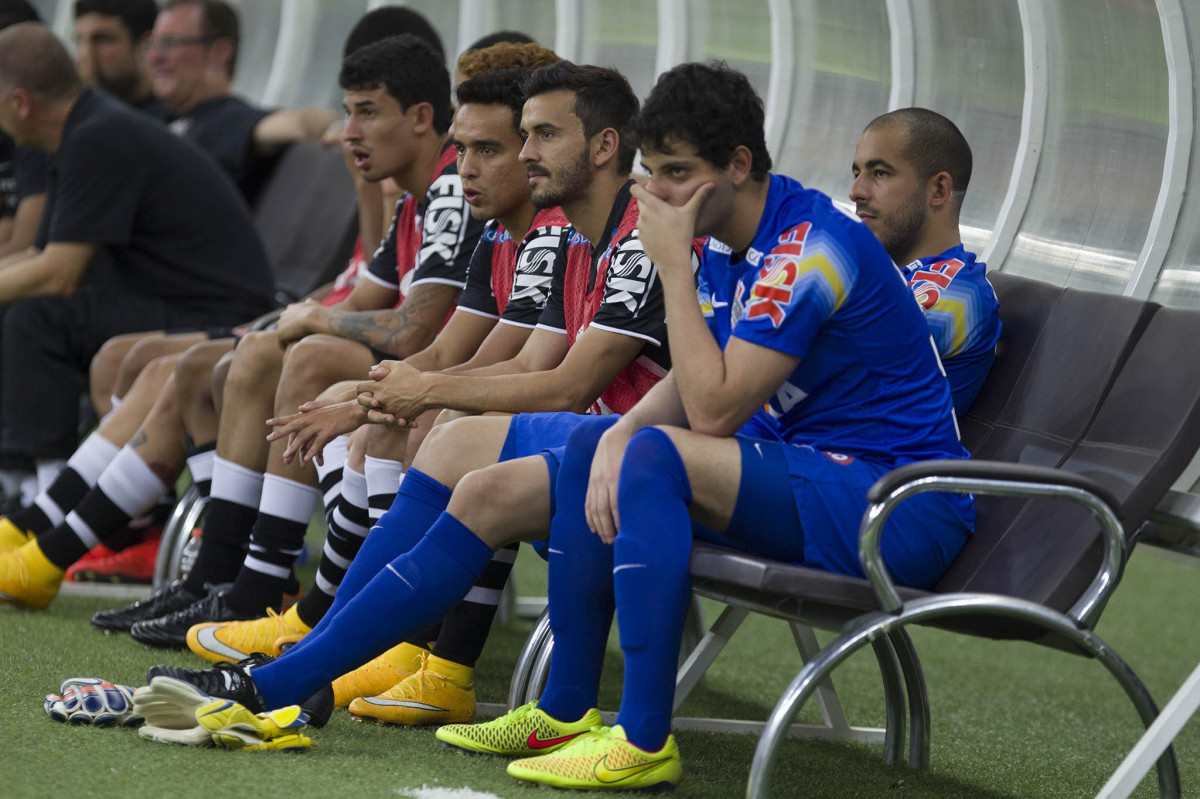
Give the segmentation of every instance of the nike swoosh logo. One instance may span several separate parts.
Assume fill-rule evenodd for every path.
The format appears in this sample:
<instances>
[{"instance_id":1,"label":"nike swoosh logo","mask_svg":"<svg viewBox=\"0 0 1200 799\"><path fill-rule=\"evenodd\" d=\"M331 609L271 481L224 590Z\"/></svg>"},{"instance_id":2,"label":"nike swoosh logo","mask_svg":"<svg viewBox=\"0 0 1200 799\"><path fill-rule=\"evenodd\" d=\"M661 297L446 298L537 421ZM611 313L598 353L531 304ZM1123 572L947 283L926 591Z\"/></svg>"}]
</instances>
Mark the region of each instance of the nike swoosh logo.
<instances>
[{"instance_id":1,"label":"nike swoosh logo","mask_svg":"<svg viewBox=\"0 0 1200 799\"><path fill-rule=\"evenodd\" d=\"M617 769L609 769L606 765L608 754L596 762L593 768L593 774L600 783L611 784L623 781L646 772L667 761L670 758L663 758Z\"/></svg>"},{"instance_id":2,"label":"nike swoosh logo","mask_svg":"<svg viewBox=\"0 0 1200 799\"><path fill-rule=\"evenodd\" d=\"M418 702L398 700L385 699L378 697L371 697L362 699L369 704L380 706L395 707L403 707L420 710L425 710L443 712L447 712L446 708L436 706Z\"/></svg>"},{"instance_id":3,"label":"nike swoosh logo","mask_svg":"<svg viewBox=\"0 0 1200 799\"><path fill-rule=\"evenodd\" d=\"M216 633L219 627L204 627L197 631L196 638L198 645L208 651L226 658L235 663L247 657L248 653L244 653L225 644L218 639Z\"/></svg>"},{"instance_id":4,"label":"nike swoosh logo","mask_svg":"<svg viewBox=\"0 0 1200 799\"><path fill-rule=\"evenodd\" d=\"M582 733L577 733L549 739L541 739L536 731L530 733L526 743L529 749L538 750L554 747L578 737Z\"/></svg>"}]
</instances>

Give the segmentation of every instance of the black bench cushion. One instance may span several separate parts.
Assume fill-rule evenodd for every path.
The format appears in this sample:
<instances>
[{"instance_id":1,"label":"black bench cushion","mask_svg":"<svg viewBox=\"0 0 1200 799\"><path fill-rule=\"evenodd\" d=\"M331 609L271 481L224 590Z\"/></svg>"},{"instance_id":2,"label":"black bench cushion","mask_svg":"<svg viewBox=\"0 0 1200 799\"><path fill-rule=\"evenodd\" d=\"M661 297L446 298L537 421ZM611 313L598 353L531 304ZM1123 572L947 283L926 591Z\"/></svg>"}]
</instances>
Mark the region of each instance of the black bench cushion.
<instances>
[{"instance_id":1,"label":"black bench cushion","mask_svg":"<svg viewBox=\"0 0 1200 799\"><path fill-rule=\"evenodd\" d=\"M340 147L325 148L313 140L292 144L280 159L269 180L260 192L253 209L255 222L267 252L281 303L300 298L337 275L351 254L357 231L356 197L353 182L347 172ZM369 254L377 242L363 243Z\"/></svg>"}]
</instances>

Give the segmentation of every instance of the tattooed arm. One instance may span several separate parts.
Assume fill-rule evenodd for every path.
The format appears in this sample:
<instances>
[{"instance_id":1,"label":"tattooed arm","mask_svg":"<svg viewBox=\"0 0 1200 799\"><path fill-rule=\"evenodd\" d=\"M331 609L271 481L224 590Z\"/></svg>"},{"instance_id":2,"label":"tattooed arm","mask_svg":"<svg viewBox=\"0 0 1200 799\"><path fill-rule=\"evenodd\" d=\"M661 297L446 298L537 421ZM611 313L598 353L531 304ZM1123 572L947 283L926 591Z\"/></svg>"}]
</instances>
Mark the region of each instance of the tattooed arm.
<instances>
[{"instance_id":1,"label":"tattooed arm","mask_svg":"<svg viewBox=\"0 0 1200 799\"><path fill-rule=\"evenodd\" d=\"M456 302L460 292L458 287L436 283L424 283L413 287L399 308L379 311L344 312L335 308L329 309L326 321L327 328L318 332L325 332L361 343L397 358L403 359L423 349L432 342L447 314Z\"/></svg>"}]
</instances>

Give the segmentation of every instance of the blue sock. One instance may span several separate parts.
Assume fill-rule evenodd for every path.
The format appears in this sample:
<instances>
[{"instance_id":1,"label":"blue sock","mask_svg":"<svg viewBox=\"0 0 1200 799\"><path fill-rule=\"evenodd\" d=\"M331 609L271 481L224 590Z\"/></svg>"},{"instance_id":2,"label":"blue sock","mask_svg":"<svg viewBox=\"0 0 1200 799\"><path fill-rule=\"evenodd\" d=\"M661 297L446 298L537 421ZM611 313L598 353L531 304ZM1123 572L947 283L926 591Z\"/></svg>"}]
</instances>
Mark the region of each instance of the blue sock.
<instances>
[{"instance_id":1,"label":"blue sock","mask_svg":"<svg viewBox=\"0 0 1200 799\"><path fill-rule=\"evenodd\" d=\"M660 750L669 734L681 637L691 594L688 568L692 544L692 527L688 509L692 492L683 462L667 434L653 428L644 428L631 439L624 458L618 487L621 527L614 546L613 579L621 644L626 661L622 702L617 720L633 744L647 751Z\"/></svg>"},{"instance_id":2,"label":"blue sock","mask_svg":"<svg viewBox=\"0 0 1200 799\"><path fill-rule=\"evenodd\" d=\"M337 614L327 614L328 626L319 634L308 634L305 648L294 647L272 663L253 670L254 680L269 709L300 703L326 683L362 665L444 615L462 599L493 557L492 549L449 513L443 513L416 546L387 565Z\"/></svg>"},{"instance_id":3,"label":"blue sock","mask_svg":"<svg viewBox=\"0 0 1200 799\"><path fill-rule=\"evenodd\" d=\"M383 569L396 558L412 549L423 537L447 506L452 492L450 488L417 470L410 467L392 505L372 528L352 561L335 593L332 605L312 631L291 648L297 651L327 627L331 619L343 608Z\"/></svg>"},{"instance_id":4,"label":"blue sock","mask_svg":"<svg viewBox=\"0 0 1200 799\"><path fill-rule=\"evenodd\" d=\"M554 637L554 649L546 687L538 704L539 709L564 722L577 720L597 704L598 687L613 610L612 577L613 549L588 529L584 513L584 501L592 460L599 437L616 419L603 417L581 423L569 437L556 480L555 514L551 524L548 592L551 626Z\"/></svg>"}]
</instances>

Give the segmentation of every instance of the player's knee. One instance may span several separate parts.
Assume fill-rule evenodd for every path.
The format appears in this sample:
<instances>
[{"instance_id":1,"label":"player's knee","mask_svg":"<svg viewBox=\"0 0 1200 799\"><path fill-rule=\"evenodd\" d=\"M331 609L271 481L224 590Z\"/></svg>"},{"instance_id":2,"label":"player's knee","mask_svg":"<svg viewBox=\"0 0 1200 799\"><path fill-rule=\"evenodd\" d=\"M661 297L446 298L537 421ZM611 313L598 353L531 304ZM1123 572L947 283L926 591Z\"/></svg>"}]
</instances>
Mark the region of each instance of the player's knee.
<instances>
[{"instance_id":1,"label":"player's knee","mask_svg":"<svg viewBox=\"0 0 1200 799\"><path fill-rule=\"evenodd\" d=\"M211 375L213 364L212 359L196 347L192 347L182 355L176 365L175 376L175 381L180 390L188 394L198 393L206 395L211 391Z\"/></svg>"},{"instance_id":2,"label":"player's knee","mask_svg":"<svg viewBox=\"0 0 1200 799\"><path fill-rule=\"evenodd\" d=\"M148 378L161 382L166 380L173 375L180 356L176 354L160 356L149 361L143 369Z\"/></svg>"},{"instance_id":3,"label":"player's knee","mask_svg":"<svg viewBox=\"0 0 1200 799\"><path fill-rule=\"evenodd\" d=\"M192 345L180 356L176 365L174 379L183 400L188 403L192 401L207 404L211 401L212 381L214 367L222 358L232 353L232 339L221 339L213 341L205 341Z\"/></svg>"},{"instance_id":4,"label":"player's knee","mask_svg":"<svg viewBox=\"0 0 1200 799\"><path fill-rule=\"evenodd\" d=\"M432 423L431 427L436 428L462 418L472 415L465 412L449 409L442 409L436 416Z\"/></svg>"},{"instance_id":5,"label":"player's knee","mask_svg":"<svg viewBox=\"0 0 1200 799\"><path fill-rule=\"evenodd\" d=\"M446 510L494 549L507 544L505 520L521 515L525 502L520 487L514 485L500 464L466 473L458 482Z\"/></svg>"},{"instance_id":6,"label":"player's knee","mask_svg":"<svg viewBox=\"0 0 1200 799\"><path fill-rule=\"evenodd\" d=\"M283 389L303 389L311 397L328 386L331 381L342 378L348 350L353 344L344 339L325 336L309 336L290 346L284 361L280 384Z\"/></svg>"},{"instance_id":7,"label":"player's knee","mask_svg":"<svg viewBox=\"0 0 1200 799\"><path fill-rule=\"evenodd\" d=\"M231 389L246 391L258 391L273 388L273 381L264 379L265 376L276 373L282 361L283 354L278 345L278 339L272 331L257 331L249 334L243 338L235 351L226 379L227 386Z\"/></svg>"},{"instance_id":8,"label":"player's knee","mask_svg":"<svg viewBox=\"0 0 1200 799\"><path fill-rule=\"evenodd\" d=\"M164 356L158 339L144 339L134 344L121 362L114 387L114 393L119 396L125 396L138 381L144 378L146 386L152 383L160 384L166 373L174 367L165 368L160 358L167 359L171 356Z\"/></svg>"},{"instance_id":9,"label":"player's knee","mask_svg":"<svg viewBox=\"0 0 1200 799\"><path fill-rule=\"evenodd\" d=\"M583 419L568 437L562 460L562 467L567 470L576 469L589 469L600 439L603 435L620 418L615 416L594 416Z\"/></svg>"},{"instance_id":10,"label":"player's knee","mask_svg":"<svg viewBox=\"0 0 1200 799\"><path fill-rule=\"evenodd\" d=\"M496 453L486 454L480 446L482 428L496 420L485 417L466 417L431 429L411 465L427 475L453 488L466 473L497 463Z\"/></svg>"},{"instance_id":11,"label":"player's knee","mask_svg":"<svg viewBox=\"0 0 1200 799\"><path fill-rule=\"evenodd\" d=\"M168 336L157 335L143 337L134 342L123 360L123 365L128 363L128 368L140 370L156 359L174 352L177 346Z\"/></svg>"},{"instance_id":12,"label":"player's knee","mask_svg":"<svg viewBox=\"0 0 1200 799\"><path fill-rule=\"evenodd\" d=\"M224 388L234 359L234 352L230 352L218 360L211 372L211 390L214 403L219 411L224 392Z\"/></svg>"},{"instance_id":13,"label":"player's knee","mask_svg":"<svg viewBox=\"0 0 1200 799\"><path fill-rule=\"evenodd\" d=\"M140 339L145 338L148 334L143 333L118 335L105 341L93 358L90 367L90 371L93 379L114 379L121 363L130 350Z\"/></svg>"},{"instance_id":14,"label":"player's knee","mask_svg":"<svg viewBox=\"0 0 1200 799\"><path fill-rule=\"evenodd\" d=\"M691 490L685 467L678 450L668 434L660 428L648 427L640 430L631 438L622 461L618 490L620 509L623 516L628 506L630 512L636 512L639 505L647 501L654 502L666 496L676 497L686 502L691 502Z\"/></svg>"}]
</instances>

